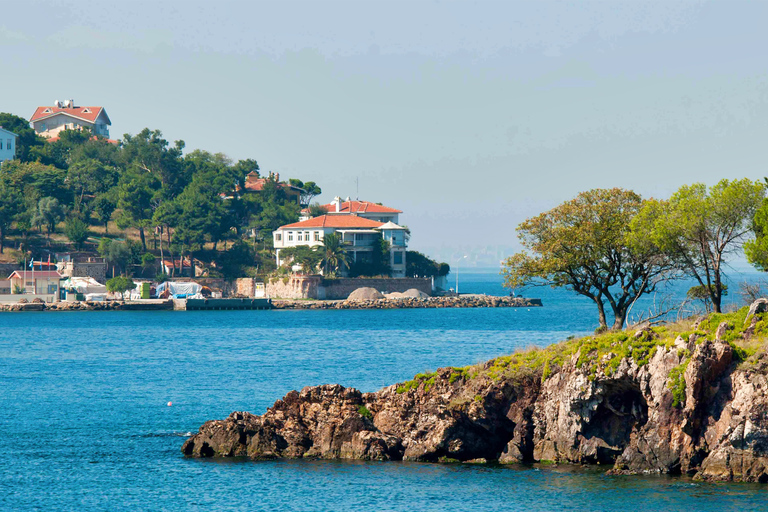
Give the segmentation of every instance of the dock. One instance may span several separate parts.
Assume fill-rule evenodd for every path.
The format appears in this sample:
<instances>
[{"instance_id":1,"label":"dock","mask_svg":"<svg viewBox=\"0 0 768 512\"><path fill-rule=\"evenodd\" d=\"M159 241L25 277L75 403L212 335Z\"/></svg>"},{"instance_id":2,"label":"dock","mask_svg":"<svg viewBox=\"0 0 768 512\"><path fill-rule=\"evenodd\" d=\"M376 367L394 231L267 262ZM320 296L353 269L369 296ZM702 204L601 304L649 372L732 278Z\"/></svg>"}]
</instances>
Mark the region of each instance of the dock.
<instances>
[{"instance_id":1,"label":"dock","mask_svg":"<svg viewBox=\"0 0 768 512\"><path fill-rule=\"evenodd\" d=\"M204 298L202 299L173 299L174 310L198 311L201 310L260 310L272 308L271 299L261 298Z\"/></svg>"}]
</instances>

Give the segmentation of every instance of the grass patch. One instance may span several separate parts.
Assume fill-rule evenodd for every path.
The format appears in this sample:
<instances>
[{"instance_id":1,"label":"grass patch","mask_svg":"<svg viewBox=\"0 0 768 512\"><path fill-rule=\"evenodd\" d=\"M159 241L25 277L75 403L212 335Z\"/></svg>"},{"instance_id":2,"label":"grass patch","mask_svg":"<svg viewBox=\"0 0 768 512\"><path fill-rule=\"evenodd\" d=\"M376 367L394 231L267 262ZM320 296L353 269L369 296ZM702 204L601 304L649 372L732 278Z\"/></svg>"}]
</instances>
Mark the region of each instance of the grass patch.
<instances>
[{"instance_id":1,"label":"grass patch","mask_svg":"<svg viewBox=\"0 0 768 512\"><path fill-rule=\"evenodd\" d=\"M725 334L725 340L734 348L734 356L741 364L756 368L764 368L761 356L765 351L765 342L768 337L768 314L759 315L750 339L745 341L744 335L751 322L745 324L748 307L732 312L709 315L693 330L694 318L655 327L635 336L635 332L613 331L577 339L571 339L543 348L533 347L464 368L452 367L448 379L449 384L481 378L497 381L504 379L521 380L525 378L540 378L542 383L556 373L578 353L578 358L574 363L593 379L602 373L609 377L615 374L623 360L633 361L640 367L648 364L660 347L672 349L677 336L689 341L691 335L696 334L696 345L706 340L713 340L718 326L725 321L734 327ZM692 354L686 349L678 349L678 355L684 362L670 374L669 386L675 397L676 405L684 404L685 392L684 371ZM422 385L426 393L434 386L437 378L436 372L426 372L415 375L414 379L398 385L396 393L405 393Z\"/></svg>"},{"instance_id":2,"label":"grass patch","mask_svg":"<svg viewBox=\"0 0 768 512\"><path fill-rule=\"evenodd\" d=\"M373 416L371 412L364 405L360 405L357 410L360 415L361 416L366 419L372 420Z\"/></svg>"},{"instance_id":3,"label":"grass patch","mask_svg":"<svg viewBox=\"0 0 768 512\"><path fill-rule=\"evenodd\" d=\"M672 393L673 397L673 407L682 407L685 405L686 397L686 383L684 377L685 372L691 359L689 359L672 369L669 374L668 386Z\"/></svg>"}]
</instances>

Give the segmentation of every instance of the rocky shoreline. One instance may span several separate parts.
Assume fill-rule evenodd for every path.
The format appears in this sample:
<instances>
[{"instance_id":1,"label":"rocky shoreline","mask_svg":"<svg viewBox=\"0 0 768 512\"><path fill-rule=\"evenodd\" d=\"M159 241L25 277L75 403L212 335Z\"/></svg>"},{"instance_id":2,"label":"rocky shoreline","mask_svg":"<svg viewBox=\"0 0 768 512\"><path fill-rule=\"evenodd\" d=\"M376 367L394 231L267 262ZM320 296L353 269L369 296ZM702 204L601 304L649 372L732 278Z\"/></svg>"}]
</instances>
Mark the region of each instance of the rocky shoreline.
<instances>
[{"instance_id":1,"label":"rocky shoreline","mask_svg":"<svg viewBox=\"0 0 768 512\"><path fill-rule=\"evenodd\" d=\"M0 304L0 312L48 311L115 311L138 310L173 310L173 300L166 300L164 301L154 301L150 303L118 301L84 301L48 303L40 302L16 303L4 303Z\"/></svg>"},{"instance_id":2,"label":"rocky shoreline","mask_svg":"<svg viewBox=\"0 0 768 512\"><path fill-rule=\"evenodd\" d=\"M293 300L271 299L271 309L404 309L427 308L469 308L492 307L539 307L543 305L539 299L513 298L482 295L456 297L404 298L361 301L347 300ZM45 311L93 311L158 310L173 309L173 300L157 300L153 301L89 301L46 303L40 302L18 303L0 303L0 312Z\"/></svg>"},{"instance_id":3,"label":"rocky shoreline","mask_svg":"<svg viewBox=\"0 0 768 512\"><path fill-rule=\"evenodd\" d=\"M272 299L272 309L401 309L424 308L452 308L513 307L539 307L543 305L540 299L530 299L518 297L506 297L483 295L469 295L465 296L448 296L421 298L398 298L392 299L388 298L372 300L290 300Z\"/></svg>"},{"instance_id":4,"label":"rocky shoreline","mask_svg":"<svg viewBox=\"0 0 768 512\"><path fill-rule=\"evenodd\" d=\"M252 459L297 458L519 463L546 462L607 465L614 474L656 473L692 475L696 480L768 482L768 356L764 350L768 331L762 312L748 317L746 310L729 315L715 315L674 331L664 328L648 328L632 333L610 333L498 358L469 368L443 368L368 394L338 385L313 386L289 393L260 416L235 411L227 419L207 422L182 447L183 454L194 457L248 457Z\"/></svg>"}]
</instances>

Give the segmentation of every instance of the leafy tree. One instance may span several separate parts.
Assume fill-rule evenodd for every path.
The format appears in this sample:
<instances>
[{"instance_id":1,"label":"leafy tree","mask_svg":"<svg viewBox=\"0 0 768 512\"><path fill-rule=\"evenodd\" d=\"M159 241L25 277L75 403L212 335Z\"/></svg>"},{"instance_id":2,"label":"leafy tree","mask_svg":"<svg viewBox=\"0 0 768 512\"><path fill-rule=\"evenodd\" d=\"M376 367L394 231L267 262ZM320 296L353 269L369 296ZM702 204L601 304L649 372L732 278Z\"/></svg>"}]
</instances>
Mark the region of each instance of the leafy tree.
<instances>
[{"instance_id":1,"label":"leafy tree","mask_svg":"<svg viewBox=\"0 0 768 512\"><path fill-rule=\"evenodd\" d=\"M125 299L125 295L124 295L126 291L134 289L136 285L130 278L123 276L117 276L108 280L106 284L107 291L114 293L120 293L122 298Z\"/></svg>"},{"instance_id":2,"label":"leafy tree","mask_svg":"<svg viewBox=\"0 0 768 512\"><path fill-rule=\"evenodd\" d=\"M74 210L79 212L84 199L88 195L93 195L106 192L115 185L117 177L117 173L112 169L103 165L100 161L90 158L86 158L70 165L67 174L67 181L74 194Z\"/></svg>"},{"instance_id":3,"label":"leafy tree","mask_svg":"<svg viewBox=\"0 0 768 512\"><path fill-rule=\"evenodd\" d=\"M45 225L47 230L48 236L55 231L55 225L63 219L65 212L64 208L60 205L58 199L51 197L44 197L37 203L37 208L33 216L32 223L39 226Z\"/></svg>"},{"instance_id":4,"label":"leafy tree","mask_svg":"<svg viewBox=\"0 0 768 512\"><path fill-rule=\"evenodd\" d=\"M0 126L18 135L16 142L16 151L15 156L21 162L26 162L30 160L30 149L34 147L41 147L46 144L45 139L37 135L31 127L28 120L9 113L0 113Z\"/></svg>"},{"instance_id":5,"label":"leafy tree","mask_svg":"<svg viewBox=\"0 0 768 512\"><path fill-rule=\"evenodd\" d=\"M23 206L23 201L18 190L0 176L0 255L4 250L4 245L6 232L22 210Z\"/></svg>"},{"instance_id":6,"label":"leafy tree","mask_svg":"<svg viewBox=\"0 0 768 512\"><path fill-rule=\"evenodd\" d=\"M113 273L115 268L119 269L120 273L125 273L132 258L131 250L127 244L119 242L106 238L102 238L98 246L97 250L100 256L104 257L108 264L113 267Z\"/></svg>"},{"instance_id":7,"label":"leafy tree","mask_svg":"<svg viewBox=\"0 0 768 512\"><path fill-rule=\"evenodd\" d=\"M725 289L723 268L729 256L739 250L753 226L753 218L765 199L765 184L747 179L733 181L723 180L707 190L706 185L699 183L682 187L667 201L648 201L633 223L633 230L640 234L641 238L649 240L673 262L676 267L686 275L694 278L709 296L715 312L721 312L721 301ZM755 256L754 246L747 246L747 253Z\"/></svg>"},{"instance_id":8,"label":"leafy tree","mask_svg":"<svg viewBox=\"0 0 768 512\"><path fill-rule=\"evenodd\" d=\"M65 229L65 233L67 237L74 245L75 249L80 250L83 248L84 243L89 236L88 225L77 217L73 217L66 222Z\"/></svg>"},{"instance_id":9,"label":"leafy tree","mask_svg":"<svg viewBox=\"0 0 768 512\"><path fill-rule=\"evenodd\" d=\"M138 228L142 245L146 252L146 242L144 229L149 226L153 215L153 198L158 189L159 181L148 173L131 172L125 174L118 188L118 205L120 212L117 218L117 225L122 229L129 227L134 227Z\"/></svg>"},{"instance_id":10,"label":"leafy tree","mask_svg":"<svg viewBox=\"0 0 768 512\"><path fill-rule=\"evenodd\" d=\"M446 263L439 263L419 252L415 251L406 251L406 276L413 277L434 277L447 275L450 271L450 266Z\"/></svg>"},{"instance_id":11,"label":"leafy tree","mask_svg":"<svg viewBox=\"0 0 768 512\"><path fill-rule=\"evenodd\" d=\"M301 195L299 200L302 205L308 205L314 197L321 194L322 192L321 188L313 181L303 182L297 179L289 179L289 185L302 189Z\"/></svg>"},{"instance_id":12,"label":"leafy tree","mask_svg":"<svg viewBox=\"0 0 768 512\"><path fill-rule=\"evenodd\" d=\"M308 208L310 217L318 217L326 214L327 212L326 208L318 203L312 203Z\"/></svg>"},{"instance_id":13,"label":"leafy tree","mask_svg":"<svg viewBox=\"0 0 768 512\"><path fill-rule=\"evenodd\" d=\"M322 256L322 260L324 264L325 275L334 274L348 265L347 251L341 236L335 233L329 233L324 235L323 244L318 247Z\"/></svg>"},{"instance_id":14,"label":"leafy tree","mask_svg":"<svg viewBox=\"0 0 768 512\"><path fill-rule=\"evenodd\" d=\"M103 224L105 228L105 234L108 234L108 224L116 207L115 202L106 194L102 194L95 198L92 205L93 210L100 224Z\"/></svg>"},{"instance_id":15,"label":"leafy tree","mask_svg":"<svg viewBox=\"0 0 768 512\"><path fill-rule=\"evenodd\" d=\"M711 301L712 291L701 285L691 287L687 292L687 298L691 300L697 300L703 302L707 312L712 312L712 299ZM723 284L721 292L721 296L727 296L727 285Z\"/></svg>"},{"instance_id":16,"label":"leafy tree","mask_svg":"<svg viewBox=\"0 0 768 512\"><path fill-rule=\"evenodd\" d=\"M315 272L322 259L322 254L308 246L296 246L281 250L280 255L280 259L284 261L284 266L290 267L294 265L298 265L302 267L302 273L311 273Z\"/></svg>"},{"instance_id":17,"label":"leafy tree","mask_svg":"<svg viewBox=\"0 0 768 512\"><path fill-rule=\"evenodd\" d=\"M613 329L622 329L629 307L640 296L654 291L658 283L668 277L670 269L668 262L651 244L645 243L638 237L631 243L630 222L642 206L642 199L634 192L616 188L612 189L596 189L581 193L577 197L522 223L517 229L519 238L526 251L511 256L502 265L505 287L514 288L530 285L547 285L569 289L592 300L598 309L598 321L602 329L607 328L605 305L606 301L614 314Z\"/></svg>"},{"instance_id":18,"label":"leafy tree","mask_svg":"<svg viewBox=\"0 0 768 512\"><path fill-rule=\"evenodd\" d=\"M146 270L151 268L155 266L156 261L156 257L151 253L144 253L141 258L141 264L143 269Z\"/></svg>"}]
</instances>

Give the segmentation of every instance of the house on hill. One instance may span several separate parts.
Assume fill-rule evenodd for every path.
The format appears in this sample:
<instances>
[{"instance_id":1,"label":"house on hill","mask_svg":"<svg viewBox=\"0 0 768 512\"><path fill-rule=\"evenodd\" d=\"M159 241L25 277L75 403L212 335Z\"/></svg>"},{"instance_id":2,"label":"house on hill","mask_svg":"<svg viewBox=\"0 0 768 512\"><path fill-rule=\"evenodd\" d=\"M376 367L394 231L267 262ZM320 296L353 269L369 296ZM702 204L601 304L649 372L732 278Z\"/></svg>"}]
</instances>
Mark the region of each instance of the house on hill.
<instances>
[{"instance_id":1,"label":"house on hill","mask_svg":"<svg viewBox=\"0 0 768 512\"><path fill-rule=\"evenodd\" d=\"M282 226L273 232L273 240L276 251L276 262L279 267L283 262L280 257L281 249L299 246L313 247L322 245L325 235L335 233L339 235L346 247L350 264L360 261L370 261L375 243L382 238L390 243L390 265L392 269L392 277L405 277L407 240L405 228L390 221L386 222L371 219L355 214L335 215L331 213Z\"/></svg>"},{"instance_id":2,"label":"house on hill","mask_svg":"<svg viewBox=\"0 0 768 512\"><path fill-rule=\"evenodd\" d=\"M275 183L284 190L287 197L291 200L302 206L301 199L305 193L304 189L289 184L285 182L281 182L279 173L274 173L270 172L267 178L262 178L257 172L253 171L245 177L245 192L253 192L257 193L263 190L266 184L271 181Z\"/></svg>"},{"instance_id":3,"label":"house on hill","mask_svg":"<svg viewBox=\"0 0 768 512\"><path fill-rule=\"evenodd\" d=\"M109 138L109 127L111 122L104 108L99 106L76 106L71 99L63 102L55 101L53 106L38 106L30 120L30 124L37 134L43 137L50 138L57 137L60 132L66 129L81 129L86 126L95 135Z\"/></svg>"},{"instance_id":4,"label":"house on hill","mask_svg":"<svg viewBox=\"0 0 768 512\"><path fill-rule=\"evenodd\" d=\"M372 202L346 199L344 202L337 195L332 202L321 206L325 211L327 215L353 215L368 219L375 220L383 223L390 222L397 224L399 221L399 214L404 213L400 210L385 206L381 204ZM305 208L302 212L301 220L306 220L310 218L309 208Z\"/></svg>"},{"instance_id":5,"label":"house on hill","mask_svg":"<svg viewBox=\"0 0 768 512\"><path fill-rule=\"evenodd\" d=\"M18 135L0 126L0 162L13 159L15 156Z\"/></svg>"}]
</instances>

